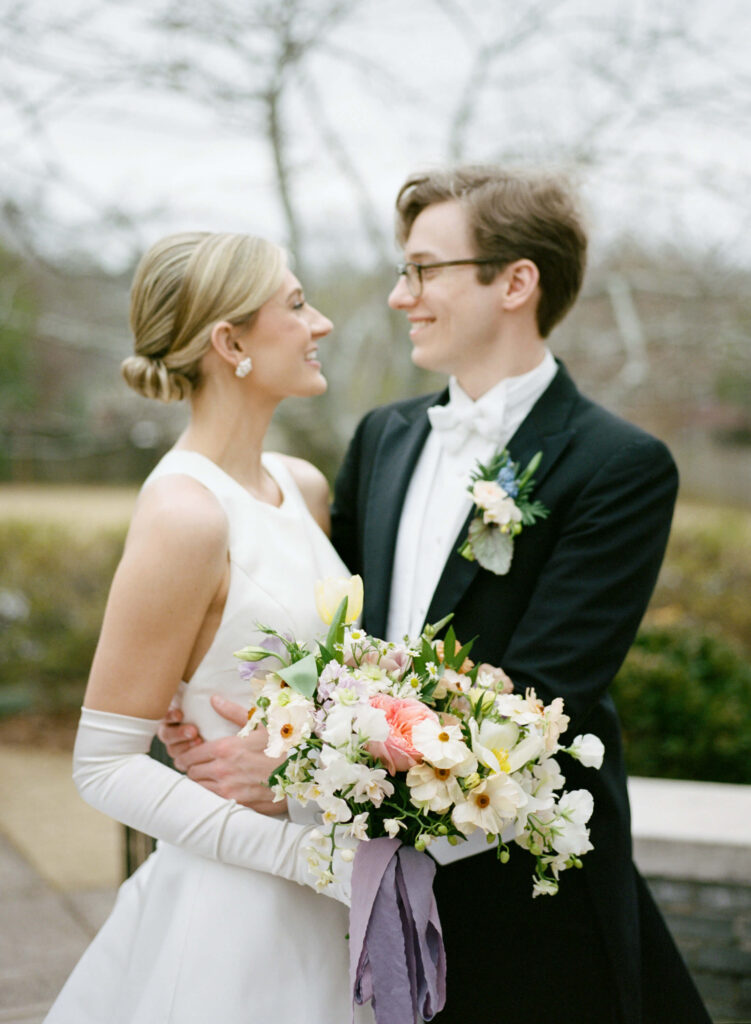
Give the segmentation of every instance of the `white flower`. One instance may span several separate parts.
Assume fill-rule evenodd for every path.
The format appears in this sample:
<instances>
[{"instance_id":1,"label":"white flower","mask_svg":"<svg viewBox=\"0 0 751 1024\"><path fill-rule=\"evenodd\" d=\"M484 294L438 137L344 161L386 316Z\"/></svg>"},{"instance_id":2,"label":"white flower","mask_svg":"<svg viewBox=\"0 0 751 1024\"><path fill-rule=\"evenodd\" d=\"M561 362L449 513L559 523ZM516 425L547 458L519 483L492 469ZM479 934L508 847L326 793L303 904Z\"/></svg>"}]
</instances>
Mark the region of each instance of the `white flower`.
<instances>
[{"instance_id":1,"label":"white flower","mask_svg":"<svg viewBox=\"0 0 751 1024\"><path fill-rule=\"evenodd\" d=\"M431 719L426 719L414 725L412 729L412 745L433 765L438 768L457 768L462 765L462 774L468 774L476 769L476 759L464 741L460 726L442 723Z\"/></svg>"},{"instance_id":2,"label":"white flower","mask_svg":"<svg viewBox=\"0 0 751 1024\"><path fill-rule=\"evenodd\" d=\"M545 727L545 748L549 753L555 750L561 733L565 732L570 721L569 716L563 713L564 703L562 698L556 697L545 709L544 715Z\"/></svg>"},{"instance_id":3,"label":"white flower","mask_svg":"<svg viewBox=\"0 0 751 1024\"><path fill-rule=\"evenodd\" d=\"M335 747L340 747L348 744L352 735L352 730L355 708L347 705L336 704L327 712L323 727L319 732L320 737L327 743Z\"/></svg>"},{"instance_id":4,"label":"white flower","mask_svg":"<svg viewBox=\"0 0 751 1024\"><path fill-rule=\"evenodd\" d=\"M345 800L337 797L324 794L319 798L318 803L322 811L322 817L324 824L330 825L338 823L351 821L352 813Z\"/></svg>"},{"instance_id":5,"label":"white flower","mask_svg":"<svg viewBox=\"0 0 751 1024\"><path fill-rule=\"evenodd\" d=\"M549 879L544 879L536 878L534 882L532 896L536 897L540 895L555 895L558 891L558 885L557 881Z\"/></svg>"},{"instance_id":6,"label":"white flower","mask_svg":"<svg viewBox=\"0 0 751 1024\"><path fill-rule=\"evenodd\" d=\"M589 840L589 831L585 826L591 815L593 808L593 800L590 792L586 790L578 790L563 795L558 804L558 817L552 829L552 845L557 852L567 857L580 856L593 848Z\"/></svg>"},{"instance_id":7,"label":"white flower","mask_svg":"<svg viewBox=\"0 0 751 1024\"><path fill-rule=\"evenodd\" d=\"M360 704L356 709L354 719L354 729L363 742L368 741L375 741L382 742L386 740L389 734L389 728L385 712L380 708L373 707L369 704Z\"/></svg>"},{"instance_id":8,"label":"white flower","mask_svg":"<svg viewBox=\"0 0 751 1024\"><path fill-rule=\"evenodd\" d=\"M519 809L526 803L527 797L519 785L505 773L490 775L465 795L465 800L453 809L452 820L458 829L467 836L479 827L489 834L501 834L508 823L514 819Z\"/></svg>"},{"instance_id":9,"label":"white flower","mask_svg":"<svg viewBox=\"0 0 751 1024\"><path fill-rule=\"evenodd\" d=\"M361 840L368 840L367 830L368 812L364 812L355 816L350 824L344 827L343 832L345 837ZM341 855L344 856L344 850Z\"/></svg>"},{"instance_id":10,"label":"white flower","mask_svg":"<svg viewBox=\"0 0 751 1024\"><path fill-rule=\"evenodd\" d=\"M495 772L508 771L508 752L517 742L519 735L519 727L513 722L506 720L499 723L485 718L479 727L475 719L470 719L469 725L472 738L472 749L478 760L485 766Z\"/></svg>"},{"instance_id":11,"label":"white flower","mask_svg":"<svg viewBox=\"0 0 751 1024\"><path fill-rule=\"evenodd\" d=\"M352 799L358 803L372 803L376 808L382 804L384 797L393 795L394 787L388 778L386 770L381 768L371 768L363 764L357 764L353 766L357 772L354 787L351 794Z\"/></svg>"},{"instance_id":12,"label":"white flower","mask_svg":"<svg viewBox=\"0 0 751 1024\"><path fill-rule=\"evenodd\" d=\"M390 838L395 838L397 835L400 829L405 829L406 825L402 822L396 819L384 819L383 824L385 830Z\"/></svg>"},{"instance_id":13,"label":"white flower","mask_svg":"<svg viewBox=\"0 0 751 1024\"><path fill-rule=\"evenodd\" d=\"M303 740L311 735L314 723L310 702L303 698L299 700L292 700L283 705L272 705L268 711L268 732L269 738L264 753L271 758L280 757Z\"/></svg>"},{"instance_id":14,"label":"white flower","mask_svg":"<svg viewBox=\"0 0 751 1024\"><path fill-rule=\"evenodd\" d=\"M324 745L320 754L320 766L313 774L314 779L324 792L332 793L350 786L356 782L358 777L358 766L349 761L344 754L328 745Z\"/></svg>"},{"instance_id":15,"label":"white flower","mask_svg":"<svg viewBox=\"0 0 751 1024\"><path fill-rule=\"evenodd\" d=\"M577 735L567 752L572 756L578 760L586 767L601 768L604 755L604 746L601 740L594 734Z\"/></svg>"},{"instance_id":16,"label":"white flower","mask_svg":"<svg viewBox=\"0 0 751 1024\"><path fill-rule=\"evenodd\" d=\"M473 485L472 496L475 502L483 511L483 520L486 524L493 523L503 526L508 524L521 522L521 513L515 502L499 484L493 481L479 480Z\"/></svg>"},{"instance_id":17,"label":"white flower","mask_svg":"<svg viewBox=\"0 0 751 1024\"><path fill-rule=\"evenodd\" d=\"M410 789L410 800L415 806L439 813L446 811L453 804L461 802L463 798L463 793L456 779L449 768L437 768L430 764L425 763L412 766L407 772L406 781Z\"/></svg>"},{"instance_id":18,"label":"white flower","mask_svg":"<svg viewBox=\"0 0 751 1024\"><path fill-rule=\"evenodd\" d=\"M535 732L531 732L514 747L508 754L508 771L513 772L518 770L531 761L536 760L545 749L545 742L543 737Z\"/></svg>"}]
</instances>

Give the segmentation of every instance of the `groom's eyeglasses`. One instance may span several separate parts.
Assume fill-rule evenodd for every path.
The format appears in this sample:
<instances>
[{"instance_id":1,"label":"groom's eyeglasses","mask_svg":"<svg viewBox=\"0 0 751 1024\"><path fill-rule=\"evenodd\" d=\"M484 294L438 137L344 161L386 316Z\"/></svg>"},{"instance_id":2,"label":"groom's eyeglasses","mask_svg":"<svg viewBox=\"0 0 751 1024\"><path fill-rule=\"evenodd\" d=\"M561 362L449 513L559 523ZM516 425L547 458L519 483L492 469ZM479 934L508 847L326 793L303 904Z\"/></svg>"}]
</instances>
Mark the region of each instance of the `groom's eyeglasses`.
<instances>
[{"instance_id":1,"label":"groom's eyeglasses","mask_svg":"<svg viewBox=\"0 0 751 1024\"><path fill-rule=\"evenodd\" d=\"M461 259L456 260L426 263L405 262L397 265L396 270L399 277L404 276L409 293L415 298L419 298L423 290L423 272L448 267L471 265L482 265L491 264L498 261L486 259Z\"/></svg>"}]
</instances>

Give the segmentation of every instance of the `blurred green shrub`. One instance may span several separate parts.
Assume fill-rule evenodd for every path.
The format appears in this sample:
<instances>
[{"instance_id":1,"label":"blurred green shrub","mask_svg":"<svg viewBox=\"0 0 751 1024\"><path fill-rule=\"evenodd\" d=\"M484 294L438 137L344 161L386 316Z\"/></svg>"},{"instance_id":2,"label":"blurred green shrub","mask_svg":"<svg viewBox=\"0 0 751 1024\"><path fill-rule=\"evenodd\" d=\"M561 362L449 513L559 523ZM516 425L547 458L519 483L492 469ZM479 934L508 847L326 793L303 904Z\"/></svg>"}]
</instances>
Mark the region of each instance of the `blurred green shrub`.
<instances>
[{"instance_id":1,"label":"blurred green shrub","mask_svg":"<svg viewBox=\"0 0 751 1024\"><path fill-rule=\"evenodd\" d=\"M100 628L109 586L123 546L124 530L98 530L88 535L56 525L0 521L0 703L0 714L27 709L57 711L79 704L83 694Z\"/></svg>"},{"instance_id":2,"label":"blurred green shrub","mask_svg":"<svg viewBox=\"0 0 751 1024\"><path fill-rule=\"evenodd\" d=\"M627 768L631 775L751 784L751 667L740 650L720 637L680 626L642 628L611 690L622 721Z\"/></svg>"}]
</instances>

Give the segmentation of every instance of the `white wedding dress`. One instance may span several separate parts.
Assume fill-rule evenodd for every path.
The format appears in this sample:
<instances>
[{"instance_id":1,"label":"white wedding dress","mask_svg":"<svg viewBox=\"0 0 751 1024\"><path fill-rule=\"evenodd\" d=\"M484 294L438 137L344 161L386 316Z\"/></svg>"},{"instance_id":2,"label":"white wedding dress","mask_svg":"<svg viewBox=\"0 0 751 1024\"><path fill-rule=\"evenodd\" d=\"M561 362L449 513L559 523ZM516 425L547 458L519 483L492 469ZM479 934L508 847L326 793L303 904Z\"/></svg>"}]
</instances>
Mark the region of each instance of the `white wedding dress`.
<instances>
[{"instance_id":1,"label":"white wedding dress","mask_svg":"<svg viewBox=\"0 0 751 1024\"><path fill-rule=\"evenodd\" d=\"M348 1024L351 1018L348 978L348 909L340 902L274 875L226 864L160 841L157 850L120 889L113 912L73 972L49 1014L46 1024ZM167 454L143 485L169 474L185 474L198 480L216 496L229 521L230 585L222 620L211 646L189 683L180 685L179 697L187 720L196 723L206 740L231 735L237 728L214 712L208 699L215 692L248 706L249 688L239 675L233 652L262 638L255 625L259 622L306 640L324 630L314 605L314 583L321 577L347 575L347 570L311 515L283 460L264 454L264 464L282 489L284 503L278 508L253 499L239 484L208 459L194 452L174 451ZM373 1021L370 1007L357 1010L357 1022ZM149 802L149 791L138 796Z\"/></svg>"}]
</instances>

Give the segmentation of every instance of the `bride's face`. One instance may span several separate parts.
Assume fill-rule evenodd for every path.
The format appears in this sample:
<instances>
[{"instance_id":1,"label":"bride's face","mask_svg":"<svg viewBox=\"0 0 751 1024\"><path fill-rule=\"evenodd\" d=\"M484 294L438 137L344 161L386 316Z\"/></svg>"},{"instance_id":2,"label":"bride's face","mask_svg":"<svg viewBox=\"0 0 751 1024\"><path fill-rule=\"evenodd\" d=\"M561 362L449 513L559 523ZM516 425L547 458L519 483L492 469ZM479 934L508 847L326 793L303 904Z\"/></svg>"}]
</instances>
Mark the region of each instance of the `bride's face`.
<instances>
[{"instance_id":1,"label":"bride's face","mask_svg":"<svg viewBox=\"0 0 751 1024\"><path fill-rule=\"evenodd\" d=\"M301 285L291 271L286 270L282 284L275 294L261 306L255 319L243 338L243 349L252 358L253 370L247 379L254 389L259 389L278 399L290 396L309 396L323 393L327 386L319 357L318 342L332 330L333 323L305 301Z\"/></svg>"}]
</instances>

